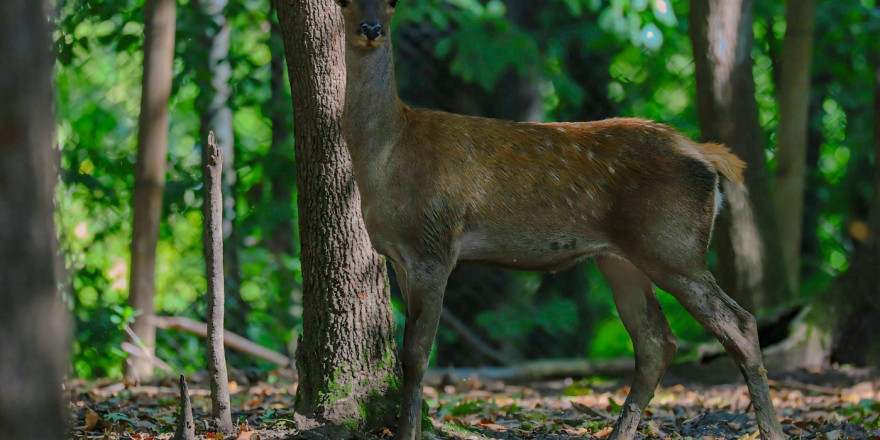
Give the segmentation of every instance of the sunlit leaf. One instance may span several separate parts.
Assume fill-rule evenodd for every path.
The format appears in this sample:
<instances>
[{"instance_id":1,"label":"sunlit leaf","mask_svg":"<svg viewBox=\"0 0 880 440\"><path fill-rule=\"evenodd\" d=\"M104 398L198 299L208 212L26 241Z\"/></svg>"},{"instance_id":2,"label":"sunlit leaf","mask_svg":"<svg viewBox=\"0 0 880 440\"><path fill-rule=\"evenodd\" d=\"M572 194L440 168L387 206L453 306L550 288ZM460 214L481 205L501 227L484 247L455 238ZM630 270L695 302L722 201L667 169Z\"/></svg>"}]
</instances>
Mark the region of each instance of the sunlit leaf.
<instances>
[{"instance_id":1,"label":"sunlit leaf","mask_svg":"<svg viewBox=\"0 0 880 440\"><path fill-rule=\"evenodd\" d=\"M639 42L645 47L651 50L657 50L663 45L663 35L659 28L652 23L649 23L643 27L639 35Z\"/></svg>"},{"instance_id":2,"label":"sunlit leaf","mask_svg":"<svg viewBox=\"0 0 880 440\"><path fill-rule=\"evenodd\" d=\"M632 0L631 3L631 7L636 11L642 11L646 9L648 5L650 0Z\"/></svg>"},{"instance_id":3,"label":"sunlit leaf","mask_svg":"<svg viewBox=\"0 0 880 440\"><path fill-rule=\"evenodd\" d=\"M671 4L670 4L669 0L652 0L653 13L657 20L669 26L675 26L677 23L677 19Z\"/></svg>"}]
</instances>

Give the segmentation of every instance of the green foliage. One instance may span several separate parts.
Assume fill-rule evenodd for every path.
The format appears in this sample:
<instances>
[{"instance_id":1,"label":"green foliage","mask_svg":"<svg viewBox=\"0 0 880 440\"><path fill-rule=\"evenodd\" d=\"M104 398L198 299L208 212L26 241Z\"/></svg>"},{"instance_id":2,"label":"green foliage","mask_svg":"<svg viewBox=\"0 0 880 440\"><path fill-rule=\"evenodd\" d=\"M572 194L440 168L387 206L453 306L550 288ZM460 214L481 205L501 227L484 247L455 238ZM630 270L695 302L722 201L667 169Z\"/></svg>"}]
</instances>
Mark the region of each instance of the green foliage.
<instances>
[{"instance_id":1,"label":"green foliage","mask_svg":"<svg viewBox=\"0 0 880 440\"><path fill-rule=\"evenodd\" d=\"M57 9L55 41L58 136L62 181L57 190L57 222L68 278L63 291L76 323L73 351L74 372L79 377L120 376L126 354L119 348L134 311L126 307L133 180L143 43L143 0L60 0ZM578 120L606 100L612 114L649 118L668 123L694 138L699 137L695 100L694 66L687 21L689 2L682 0L554 0L541 3L527 20L517 17L509 2L498 0L428 0L401 2L395 24L418 23L442 35L431 56L447 62L450 74L486 90L505 89L504 75L511 71L537 76L548 120ZM290 133L279 149L272 149L273 115L286 114L283 123L290 125L290 91L285 78L282 90L271 90L271 60L280 55L278 43L270 41L272 15L268 0L229 3L226 12L231 30L232 106L234 113L236 192L235 245L238 254L241 286L227 295L240 302L228 312L242 315L234 330L261 344L285 352L301 326L301 272L296 227L295 161ZM880 13L874 0L819 2L813 73L811 127L818 144L808 185L812 190L807 237L815 245L805 253L801 302L825 290L848 266L853 244L848 227L866 218L873 172L871 91L880 48ZM199 67L206 50L201 41L204 31L191 0L180 0L169 139L168 168L158 251L156 308L161 313L204 319L204 306L199 299L205 288L201 248L200 117L196 104L206 75ZM542 275L527 273L516 275L513 295L497 308L483 312L473 324L486 330L492 343L515 347L529 343L528 335L536 330L553 335L572 335L583 316L594 316L593 337L586 352L570 355L600 358L632 355L632 344L614 309L611 293L593 265L587 267L584 295L589 291L587 311L569 297L536 298ZM767 149L767 166L775 170L778 61L785 30L784 1L756 2L753 59L757 101ZM175 332L159 331L157 355L178 368L196 370L205 364L198 339ZM684 342L701 342L711 339L672 297L659 291L659 298L675 334ZM277 233L292 221L293 244L281 251L273 247ZM396 299L393 304L397 328L403 327L404 306ZM251 360L232 356L232 366L255 366ZM275 182L291 192L275 195Z\"/></svg>"},{"instance_id":2,"label":"green foliage","mask_svg":"<svg viewBox=\"0 0 880 440\"><path fill-rule=\"evenodd\" d=\"M131 206L142 61L143 25L142 0L122 2L72 0L60 3L56 35L57 64L56 80L59 145L61 149L62 182L57 191L57 221L69 277L66 298L75 315L74 370L79 377L120 376L125 355L119 348L123 335L128 287L128 249L131 238ZM282 272L289 273L301 284L298 254L271 256L262 244L283 219L295 218L294 198L279 203L268 189L267 169L291 186L294 177L291 139L287 140L286 152L269 152L270 111L278 108L269 102L268 1L253 1L229 6L232 37L234 133L236 138L239 209L236 225L244 244L239 253L244 280L240 292L227 292L229 296L240 295L247 306L246 328L232 328L261 344L285 352L299 325L297 292L280 292L278 278ZM201 246L200 117L194 106L198 95L196 61L200 53L198 19L185 2L179 10L173 95L171 99L167 180L157 253L156 308L159 313L204 319L205 308L199 299L205 290L204 263ZM174 365L188 369L204 368L204 354L198 339L182 333L159 331L156 355ZM253 360L233 357L229 361L240 366L253 365ZM289 87L277 99L289 105Z\"/></svg>"}]
</instances>

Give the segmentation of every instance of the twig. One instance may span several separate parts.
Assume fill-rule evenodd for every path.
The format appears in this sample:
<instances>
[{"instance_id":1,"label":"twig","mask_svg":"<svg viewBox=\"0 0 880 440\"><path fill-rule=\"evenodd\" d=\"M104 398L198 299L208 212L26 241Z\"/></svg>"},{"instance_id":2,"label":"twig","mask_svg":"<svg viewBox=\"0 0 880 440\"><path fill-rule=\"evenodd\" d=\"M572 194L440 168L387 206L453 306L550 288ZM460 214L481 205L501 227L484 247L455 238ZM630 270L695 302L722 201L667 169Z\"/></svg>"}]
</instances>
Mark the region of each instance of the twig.
<instances>
[{"instance_id":1,"label":"twig","mask_svg":"<svg viewBox=\"0 0 880 440\"><path fill-rule=\"evenodd\" d=\"M203 198L203 240L207 279L208 297L207 313L208 365L212 398L212 415L216 420L219 431L230 434L234 429L231 418L231 412L224 344L224 303L225 299L224 284L222 216L223 200L221 185L223 159L221 150L216 141L213 132L210 132L203 158L204 193Z\"/></svg>"},{"instance_id":2,"label":"twig","mask_svg":"<svg viewBox=\"0 0 880 440\"><path fill-rule=\"evenodd\" d=\"M480 337L473 332L460 320L446 308L443 308L441 318L450 328L464 338L465 341L478 351L487 357L503 365L508 365L509 361L502 353L486 344Z\"/></svg>"},{"instance_id":3,"label":"twig","mask_svg":"<svg viewBox=\"0 0 880 440\"><path fill-rule=\"evenodd\" d=\"M293 367L292 359L276 351L261 346L246 338L228 330L224 330L224 345L228 347L260 359L285 367ZM181 330L202 337L207 337L207 324L186 317L168 316L156 316L149 318L157 328Z\"/></svg>"},{"instance_id":4,"label":"twig","mask_svg":"<svg viewBox=\"0 0 880 440\"><path fill-rule=\"evenodd\" d=\"M173 440L195 440L194 427L194 422L192 412L191 404L188 393L188 388L185 378L182 374L180 377L180 411L177 429Z\"/></svg>"}]
</instances>

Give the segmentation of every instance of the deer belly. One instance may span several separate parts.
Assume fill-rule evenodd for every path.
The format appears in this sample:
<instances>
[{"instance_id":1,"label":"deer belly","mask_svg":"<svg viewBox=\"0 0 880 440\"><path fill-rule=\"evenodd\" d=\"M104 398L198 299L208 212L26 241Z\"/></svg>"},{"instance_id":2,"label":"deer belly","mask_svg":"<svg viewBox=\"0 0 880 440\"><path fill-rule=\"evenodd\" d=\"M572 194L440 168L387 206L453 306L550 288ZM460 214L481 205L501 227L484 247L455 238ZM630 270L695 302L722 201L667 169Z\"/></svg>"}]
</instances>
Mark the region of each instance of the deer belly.
<instances>
[{"instance_id":1,"label":"deer belly","mask_svg":"<svg viewBox=\"0 0 880 440\"><path fill-rule=\"evenodd\" d=\"M578 234L550 234L538 232L506 231L468 231L462 236L458 260L463 263L475 263L522 270L561 270L573 265L589 257L611 251L611 247L600 239Z\"/></svg>"}]
</instances>

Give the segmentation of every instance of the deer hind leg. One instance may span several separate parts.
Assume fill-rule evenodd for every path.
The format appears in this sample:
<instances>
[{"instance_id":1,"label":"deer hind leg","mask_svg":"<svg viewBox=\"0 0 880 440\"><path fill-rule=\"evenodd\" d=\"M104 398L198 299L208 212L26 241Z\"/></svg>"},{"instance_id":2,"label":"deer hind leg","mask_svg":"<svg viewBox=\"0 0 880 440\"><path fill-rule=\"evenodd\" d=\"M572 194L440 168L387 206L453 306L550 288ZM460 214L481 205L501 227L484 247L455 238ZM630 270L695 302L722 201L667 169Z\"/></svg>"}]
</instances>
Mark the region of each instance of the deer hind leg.
<instances>
[{"instance_id":1,"label":"deer hind leg","mask_svg":"<svg viewBox=\"0 0 880 440\"><path fill-rule=\"evenodd\" d=\"M781 440L785 438L773 406L768 387L767 373L764 367L758 341L757 327L755 318L722 291L702 261L696 262L690 268L665 265L650 265L644 268L657 285L675 296L696 320L719 339L727 352L737 364L746 381L762 438L768 440Z\"/></svg>"},{"instance_id":2,"label":"deer hind leg","mask_svg":"<svg viewBox=\"0 0 880 440\"><path fill-rule=\"evenodd\" d=\"M652 281L629 261L610 256L602 256L596 258L599 269L610 285L619 315L632 340L635 353L636 367L630 392L614 427L611 439L630 439L634 438L642 415L652 397L659 382L677 349L677 342L662 311L654 291Z\"/></svg>"}]
</instances>

